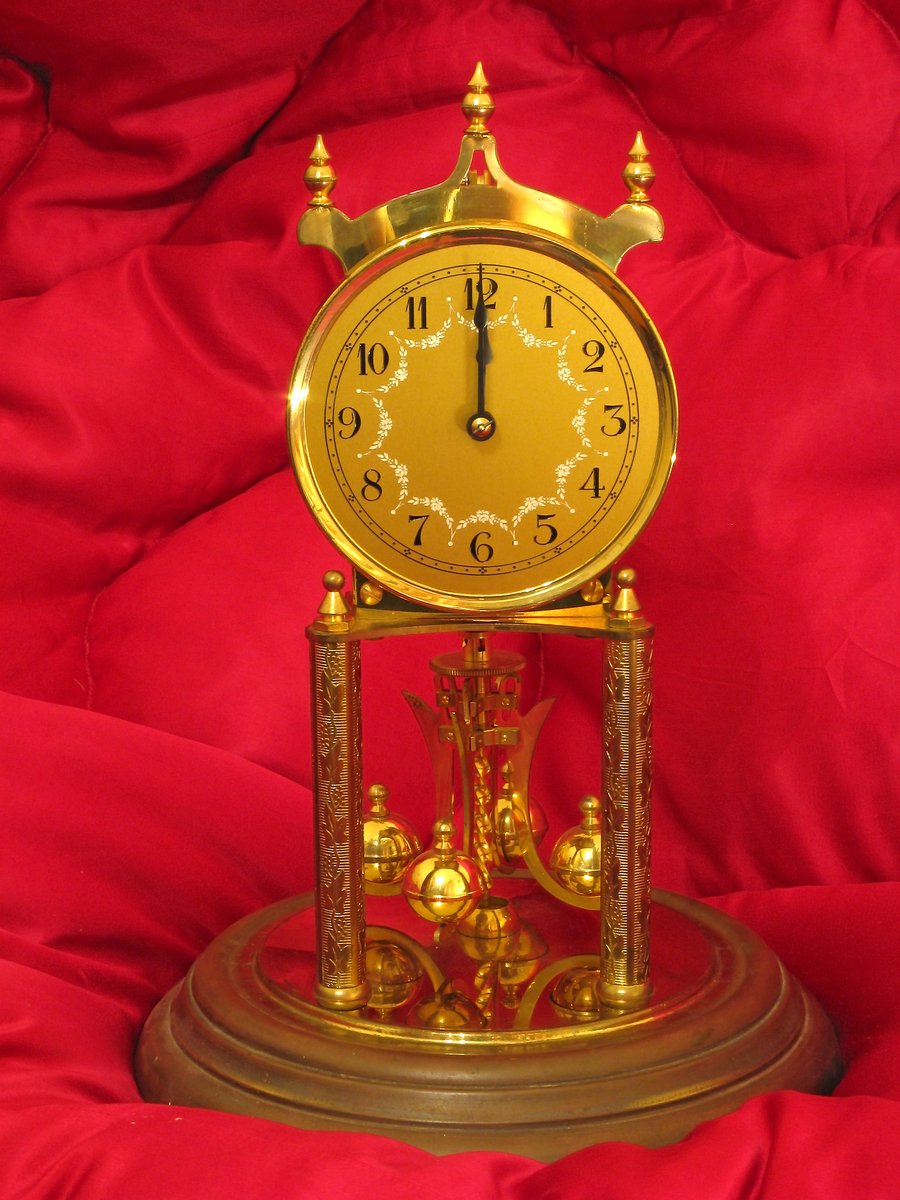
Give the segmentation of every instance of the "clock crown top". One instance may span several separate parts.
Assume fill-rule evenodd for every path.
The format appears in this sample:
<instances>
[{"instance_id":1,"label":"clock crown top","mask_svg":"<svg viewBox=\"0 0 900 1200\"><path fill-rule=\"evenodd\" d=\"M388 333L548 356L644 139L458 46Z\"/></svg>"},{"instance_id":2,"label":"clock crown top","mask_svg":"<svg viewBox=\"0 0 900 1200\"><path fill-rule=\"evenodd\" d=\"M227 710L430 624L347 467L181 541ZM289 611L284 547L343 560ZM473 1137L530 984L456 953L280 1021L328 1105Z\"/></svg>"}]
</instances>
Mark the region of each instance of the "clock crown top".
<instances>
[{"instance_id":1,"label":"clock crown top","mask_svg":"<svg viewBox=\"0 0 900 1200\"><path fill-rule=\"evenodd\" d=\"M615 270L625 252L637 244L662 240L664 226L659 212L649 203L648 190L655 178L641 131L636 134L622 177L629 191L628 199L605 218L568 200L521 185L510 178L499 164L495 139L486 126L495 108L485 71L478 61L463 99L461 108L467 122L456 166L446 182L392 199L352 220L334 206L331 194L338 180L321 134L317 136L303 180L311 195L297 231L301 244L325 246L340 259L346 271L384 247L442 225L454 224L507 223L547 232L579 245Z\"/></svg>"},{"instance_id":2,"label":"clock crown top","mask_svg":"<svg viewBox=\"0 0 900 1200\"><path fill-rule=\"evenodd\" d=\"M489 85L480 60L468 84L469 90L462 101L462 111L469 121L466 133L472 135L479 135L487 133L487 123L495 108L494 102L487 89Z\"/></svg>"}]
</instances>

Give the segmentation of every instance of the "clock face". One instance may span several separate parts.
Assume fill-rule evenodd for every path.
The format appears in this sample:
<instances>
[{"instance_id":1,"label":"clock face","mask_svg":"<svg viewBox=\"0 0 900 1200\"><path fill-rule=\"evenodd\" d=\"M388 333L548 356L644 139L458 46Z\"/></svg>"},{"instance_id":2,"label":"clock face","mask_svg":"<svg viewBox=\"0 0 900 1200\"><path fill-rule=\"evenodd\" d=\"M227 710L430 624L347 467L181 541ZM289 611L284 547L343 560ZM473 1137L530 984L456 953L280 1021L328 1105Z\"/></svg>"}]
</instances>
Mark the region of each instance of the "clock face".
<instances>
[{"instance_id":1,"label":"clock face","mask_svg":"<svg viewBox=\"0 0 900 1200\"><path fill-rule=\"evenodd\" d=\"M477 612L528 608L564 595L607 568L636 536L663 492L674 453L676 416L674 386L663 346L641 306L610 270L572 245L532 231L449 226L389 248L348 277L317 316L300 350L292 379L288 418L292 456L304 495L327 535L356 567L397 595L434 607Z\"/></svg>"}]
</instances>

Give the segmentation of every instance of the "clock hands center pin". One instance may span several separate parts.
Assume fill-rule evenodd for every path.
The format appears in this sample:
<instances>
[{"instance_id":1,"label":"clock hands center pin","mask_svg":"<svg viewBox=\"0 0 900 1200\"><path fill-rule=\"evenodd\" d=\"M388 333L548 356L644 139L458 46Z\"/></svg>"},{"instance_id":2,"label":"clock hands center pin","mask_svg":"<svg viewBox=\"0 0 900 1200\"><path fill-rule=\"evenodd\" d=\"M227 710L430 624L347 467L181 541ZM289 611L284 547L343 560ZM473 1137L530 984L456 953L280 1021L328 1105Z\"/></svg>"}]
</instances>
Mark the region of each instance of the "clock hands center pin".
<instances>
[{"instance_id":1,"label":"clock hands center pin","mask_svg":"<svg viewBox=\"0 0 900 1200\"><path fill-rule=\"evenodd\" d=\"M487 365L493 359L488 334L488 316L484 298L483 281L483 265L479 264L478 271L477 300L474 307L473 320L478 335L476 349L477 383L477 409L467 422L467 431L472 438L478 441L485 441L492 437L496 429L496 423L493 416L486 408L485 398Z\"/></svg>"}]
</instances>

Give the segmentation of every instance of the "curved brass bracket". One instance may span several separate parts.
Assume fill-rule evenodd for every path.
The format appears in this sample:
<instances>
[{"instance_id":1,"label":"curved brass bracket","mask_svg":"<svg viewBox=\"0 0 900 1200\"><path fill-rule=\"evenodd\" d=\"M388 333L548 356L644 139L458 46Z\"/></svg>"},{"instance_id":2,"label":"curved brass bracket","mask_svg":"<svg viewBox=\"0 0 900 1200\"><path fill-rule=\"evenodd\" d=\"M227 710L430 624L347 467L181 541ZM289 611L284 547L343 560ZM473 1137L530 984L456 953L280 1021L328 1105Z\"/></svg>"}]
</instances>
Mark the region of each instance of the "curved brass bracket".
<instances>
[{"instance_id":1,"label":"curved brass bracket","mask_svg":"<svg viewBox=\"0 0 900 1200\"><path fill-rule=\"evenodd\" d=\"M571 201L521 185L510 178L500 165L494 137L486 130L486 120L493 108L479 62L462 108L469 120L455 168L446 182L393 199L352 220L333 205L330 195L337 179L320 135L317 139L305 177L312 196L297 229L300 244L322 246L338 256L346 271L386 245L450 222L504 222L549 232L581 246L615 271L624 254L635 245L662 240L663 222L660 213L648 202L647 190L655 177L640 131L635 138L623 176L630 198L605 218ZM473 120L473 99L484 101Z\"/></svg>"}]
</instances>

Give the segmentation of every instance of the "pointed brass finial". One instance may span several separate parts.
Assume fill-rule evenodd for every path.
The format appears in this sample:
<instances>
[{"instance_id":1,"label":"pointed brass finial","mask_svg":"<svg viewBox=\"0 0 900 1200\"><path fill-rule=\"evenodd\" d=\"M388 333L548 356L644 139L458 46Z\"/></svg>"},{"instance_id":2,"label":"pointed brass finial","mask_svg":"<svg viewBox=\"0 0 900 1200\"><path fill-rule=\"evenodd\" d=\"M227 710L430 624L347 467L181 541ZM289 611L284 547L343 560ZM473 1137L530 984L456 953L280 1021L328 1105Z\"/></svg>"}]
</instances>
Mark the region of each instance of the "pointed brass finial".
<instances>
[{"instance_id":1,"label":"pointed brass finial","mask_svg":"<svg viewBox=\"0 0 900 1200\"><path fill-rule=\"evenodd\" d=\"M623 568L617 572L616 577L617 591L611 607L614 616L622 619L631 620L640 615L641 611L641 606L634 590L636 579L636 572L629 568Z\"/></svg>"},{"instance_id":2,"label":"pointed brass finial","mask_svg":"<svg viewBox=\"0 0 900 1200\"><path fill-rule=\"evenodd\" d=\"M629 162L623 170L622 177L631 194L628 202L638 204L647 203L649 199L648 192L656 177L655 171L647 158L647 150L641 131L638 131L629 154Z\"/></svg>"},{"instance_id":3,"label":"pointed brass finial","mask_svg":"<svg viewBox=\"0 0 900 1200\"><path fill-rule=\"evenodd\" d=\"M492 97L487 90L488 82L483 70L482 64L479 60L468 84L469 90L462 101L462 110L469 122L465 133L477 135L484 135L487 131L487 122L494 110L495 106Z\"/></svg>"},{"instance_id":4,"label":"pointed brass finial","mask_svg":"<svg viewBox=\"0 0 900 1200\"><path fill-rule=\"evenodd\" d=\"M304 175L304 182L312 195L308 202L309 207L331 207L333 203L329 196L336 183L337 175L331 165L331 158L327 151L321 134L318 134L310 158L310 164Z\"/></svg>"},{"instance_id":5,"label":"pointed brass finial","mask_svg":"<svg viewBox=\"0 0 900 1200\"><path fill-rule=\"evenodd\" d=\"M322 582L326 593L318 609L319 620L323 625L333 629L349 627L349 620L351 613L342 593L345 581L343 574L338 571L328 571L323 576Z\"/></svg>"}]
</instances>

